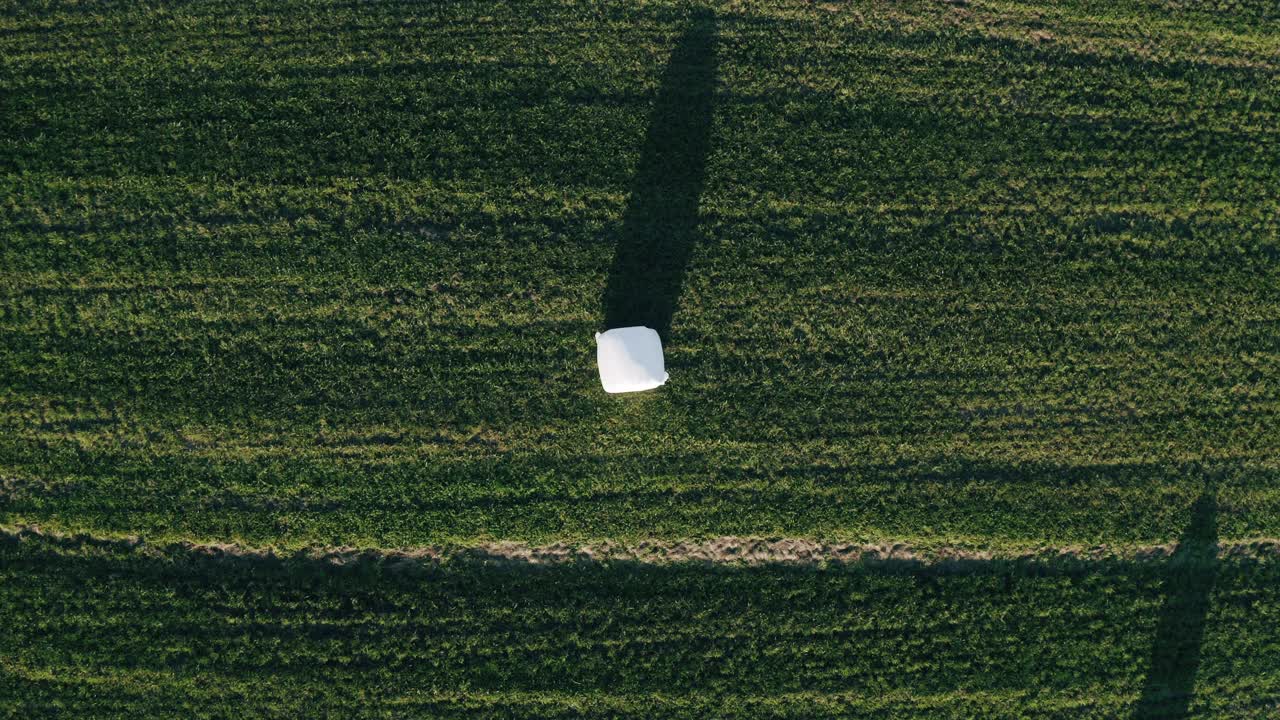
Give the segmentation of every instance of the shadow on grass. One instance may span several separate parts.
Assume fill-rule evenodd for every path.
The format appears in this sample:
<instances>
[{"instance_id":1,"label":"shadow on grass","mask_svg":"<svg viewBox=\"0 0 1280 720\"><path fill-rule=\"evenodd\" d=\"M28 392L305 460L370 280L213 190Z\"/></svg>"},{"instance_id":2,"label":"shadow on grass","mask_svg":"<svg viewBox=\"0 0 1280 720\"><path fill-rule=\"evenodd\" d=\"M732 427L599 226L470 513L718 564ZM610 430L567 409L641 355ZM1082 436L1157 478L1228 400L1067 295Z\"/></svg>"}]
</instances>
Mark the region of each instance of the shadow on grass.
<instances>
[{"instance_id":1,"label":"shadow on grass","mask_svg":"<svg viewBox=\"0 0 1280 720\"><path fill-rule=\"evenodd\" d=\"M624 216L619 243L603 297L606 328L642 325L654 328L667 341L671 320L697 233L699 200L704 182L710 136L714 91L715 63L714 48L715 18L704 10L695 14L675 47L664 72Z\"/></svg>"},{"instance_id":2,"label":"shadow on grass","mask_svg":"<svg viewBox=\"0 0 1280 720\"><path fill-rule=\"evenodd\" d=\"M1174 719L1187 717L1193 694L1211 593L1218 572L1217 557L1216 488L1211 482L1193 506L1190 524L1171 559L1166 581L1168 591L1158 624L1148 674L1133 717L1144 719Z\"/></svg>"}]
</instances>

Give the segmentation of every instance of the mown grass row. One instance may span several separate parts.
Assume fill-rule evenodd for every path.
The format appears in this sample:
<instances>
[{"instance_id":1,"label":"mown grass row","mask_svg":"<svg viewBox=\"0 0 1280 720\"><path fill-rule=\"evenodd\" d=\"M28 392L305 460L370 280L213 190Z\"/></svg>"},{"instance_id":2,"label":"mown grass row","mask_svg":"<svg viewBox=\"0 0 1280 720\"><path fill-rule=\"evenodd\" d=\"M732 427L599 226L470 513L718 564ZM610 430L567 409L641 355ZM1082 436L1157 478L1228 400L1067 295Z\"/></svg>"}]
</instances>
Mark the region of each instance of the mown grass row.
<instances>
[{"instance_id":1,"label":"mown grass row","mask_svg":"<svg viewBox=\"0 0 1280 720\"><path fill-rule=\"evenodd\" d=\"M762 534L1000 544L1163 541L1176 537L1205 481L1218 483L1223 538L1280 534L1277 468L1280 355L1277 36L1268 3L1211 4L912 2L710 4L714 89L696 235L676 297L667 357L674 382L646 398L606 398L594 377L592 340L626 221L648 137L661 147L665 129L650 118L676 44L699 14L687 4L434 3L187 3L146 7L25 2L0 16L0 516L6 521L175 538L406 545L496 537L531 539Z\"/></svg>"},{"instance_id":2,"label":"mown grass row","mask_svg":"<svg viewBox=\"0 0 1280 720\"><path fill-rule=\"evenodd\" d=\"M338 567L319 560L228 556L172 547L166 549L10 535L0 547L0 658L9 681L0 684L4 705L25 717L230 717L336 714L346 717L975 717L1090 717L1149 716L1189 706L1193 717L1268 718L1280 700L1280 591L1274 563L1192 565L1176 571L1163 562L976 564L958 573L905 568L745 568L630 564L498 567L459 562L439 566L369 560ZM1151 663L1155 643L1202 631L1192 699L1166 693ZM1169 598L1206 581L1213 583L1203 629L1166 619Z\"/></svg>"}]
</instances>

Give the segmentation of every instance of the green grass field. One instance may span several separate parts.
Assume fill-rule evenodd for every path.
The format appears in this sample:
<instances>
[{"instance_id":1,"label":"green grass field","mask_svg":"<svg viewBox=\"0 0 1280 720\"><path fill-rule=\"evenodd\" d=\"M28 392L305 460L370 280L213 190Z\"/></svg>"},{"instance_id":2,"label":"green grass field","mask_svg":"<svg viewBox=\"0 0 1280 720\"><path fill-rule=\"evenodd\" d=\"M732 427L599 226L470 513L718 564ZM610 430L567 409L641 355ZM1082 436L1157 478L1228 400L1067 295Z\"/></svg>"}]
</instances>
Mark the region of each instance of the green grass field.
<instances>
[{"instance_id":1,"label":"green grass field","mask_svg":"<svg viewBox=\"0 0 1280 720\"><path fill-rule=\"evenodd\" d=\"M239 560L174 549L145 555L108 544L87 545L31 540L1 548L0 598L14 622L5 639L4 661L20 717L53 707L74 717L510 717L529 718L886 717L953 718L1035 716L1069 718L1126 716L1149 671L1153 637L1169 631L1160 571L1151 565L991 564L956 573L762 568L647 567L630 565L504 569L465 565L424 570L369 562L337 568L311 560ZM1220 567L1199 661L1197 706L1207 716L1274 718L1280 693L1280 565ZM1170 703L1153 702L1150 717L1165 717Z\"/></svg>"},{"instance_id":2,"label":"green grass field","mask_svg":"<svg viewBox=\"0 0 1280 720\"><path fill-rule=\"evenodd\" d=\"M0 707L10 716L398 717L1275 717L1280 710L1277 561L1215 559L1212 546L1280 537L1280 10L1274 2L921 0L660 2L27 2L0 4L0 648ZM1172 560L1039 564L995 559L955 573L922 566L813 568L593 563L541 568L455 561L407 574L373 565L334 573L294 550L702 540L728 535L956 548L1008 558L1033 549L1183 543ZM606 396L596 377L593 332L636 321L661 329L671 383L650 394ZM210 559L193 545L275 548L289 560Z\"/></svg>"}]
</instances>

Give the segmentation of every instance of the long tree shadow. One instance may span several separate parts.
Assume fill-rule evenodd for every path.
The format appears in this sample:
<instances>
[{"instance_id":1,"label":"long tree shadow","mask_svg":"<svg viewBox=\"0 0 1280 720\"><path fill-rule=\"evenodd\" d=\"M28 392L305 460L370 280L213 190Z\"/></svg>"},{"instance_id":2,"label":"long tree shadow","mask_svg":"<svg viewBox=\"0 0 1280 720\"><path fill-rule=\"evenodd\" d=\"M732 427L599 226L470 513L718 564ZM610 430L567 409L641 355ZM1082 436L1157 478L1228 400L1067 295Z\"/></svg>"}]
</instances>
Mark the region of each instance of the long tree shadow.
<instances>
[{"instance_id":1,"label":"long tree shadow","mask_svg":"<svg viewBox=\"0 0 1280 720\"><path fill-rule=\"evenodd\" d=\"M1211 480L1193 507L1191 521L1169 563L1168 590L1157 628L1149 669L1134 717L1172 719L1187 717L1198 669L1210 595L1218 573L1217 556L1216 488Z\"/></svg>"},{"instance_id":2,"label":"long tree shadow","mask_svg":"<svg viewBox=\"0 0 1280 720\"><path fill-rule=\"evenodd\" d=\"M709 149L716 65L714 52L715 18L709 11L697 11L690 20L690 25L678 41L666 66L624 215L621 235L603 298L606 328L644 325L656 329L664 340L668 339L671 320L697 233L699 200L705 177L705 164Z\"/></svg>"}]
</instances>

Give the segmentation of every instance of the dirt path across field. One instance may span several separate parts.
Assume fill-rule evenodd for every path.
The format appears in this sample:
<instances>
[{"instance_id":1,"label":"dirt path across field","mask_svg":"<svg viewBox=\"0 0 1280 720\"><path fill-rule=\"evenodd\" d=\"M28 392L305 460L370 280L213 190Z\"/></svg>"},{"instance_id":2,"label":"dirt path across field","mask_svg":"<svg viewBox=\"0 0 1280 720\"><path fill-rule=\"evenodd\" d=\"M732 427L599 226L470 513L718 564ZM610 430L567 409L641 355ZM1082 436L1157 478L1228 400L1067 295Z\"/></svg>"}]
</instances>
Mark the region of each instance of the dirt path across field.
<instances>
[{"instance_id":1,"label":"dirt path across field","mask_svg":"<svg viewBox=\"0 0 1280 720\"><path fill-rule=\"evenodd\" d=\"M1180 560L1177 543L1155 545L1038 547L1015 551L940 546L921 548L901 543L864 544L823 542L804 539L723 537L704 540L531 544L516 542L406 548L308 547L294 550L223 543L180 542L154 545L136 537L106 537L41 530L38 526L0 527L0 542L38 542L65 549L93 549L171 557L184 555L213 558L319 562L335 566L375 563L395 567L437 565L449 562L471 562L507 566L535 566L624 563L651 565L689 564L735 566L875 566L955 571L976 570L998 564L1077 565L1111 562L1138 563L1157 562L1259 561L1280 558L1280 540L1269 537L1216 543L1216 554Z\"/></svg>"}]
</instances>

